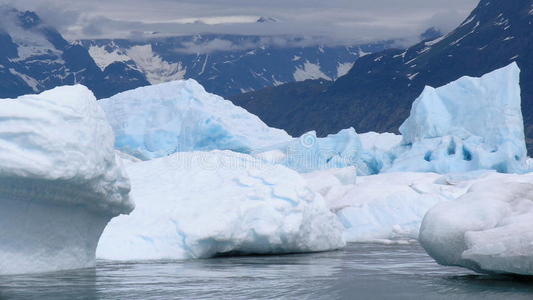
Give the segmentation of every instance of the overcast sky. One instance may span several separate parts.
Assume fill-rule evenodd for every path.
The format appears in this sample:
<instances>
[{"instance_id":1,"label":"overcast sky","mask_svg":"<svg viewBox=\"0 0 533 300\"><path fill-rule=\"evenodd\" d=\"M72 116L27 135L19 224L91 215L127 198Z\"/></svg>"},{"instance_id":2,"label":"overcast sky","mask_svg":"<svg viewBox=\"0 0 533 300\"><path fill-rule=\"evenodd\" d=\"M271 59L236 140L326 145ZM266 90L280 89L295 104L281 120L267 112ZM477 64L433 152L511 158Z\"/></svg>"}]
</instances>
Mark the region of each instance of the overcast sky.
<instances>
[{"instance_id":1,"label":"overcast sky","mask_svg":"<svg viewBox=\"0 0 533 300\"><path fill-rule=\"evenodd\" d=\"M19 8L37 11L46 21L60 30L68 39L138 37L153 32L169 35L180 35L196 33L216 33L276 35L289 35L324 36L334 41L343 42L377 40L391 38L413 38L426 28L436 26L445 31L451 30L462 21L477 4L479 0L83 0L0 0ZM278 18L278 23L259 24L255 22L259 16Z\"/></svg>"}]
</instances>

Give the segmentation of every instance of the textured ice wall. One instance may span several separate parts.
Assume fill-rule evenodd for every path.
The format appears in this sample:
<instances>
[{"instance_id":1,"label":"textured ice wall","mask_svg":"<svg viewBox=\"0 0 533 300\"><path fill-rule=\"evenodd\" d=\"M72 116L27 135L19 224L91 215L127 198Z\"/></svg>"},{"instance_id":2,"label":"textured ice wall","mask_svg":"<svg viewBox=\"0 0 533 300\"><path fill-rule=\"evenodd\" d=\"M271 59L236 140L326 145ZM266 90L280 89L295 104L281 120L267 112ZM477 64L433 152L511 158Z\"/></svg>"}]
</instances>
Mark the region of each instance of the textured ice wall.
<instances>
[{"instance_id":1,"label":"textured ice wall","mask_svg":"<svg viewBox=\"0 0 533 300\"><path fill-rule=\"evenodd\" d=\"M127 165L127 169L132 181L132 194L137 206L131 215L118 217L112 220L102 236L97 252L97 257L120 260L141 259L167 259L203 258L221 254L237 253L244 254L265 254L322 251L343 248L342 228L334 214L330 212L321 196L309 189L304 179L297 173L283 166L269 164L248 155L227 151L177 153L171 156Z\"/></svg>"},{"instance_id":2,"label":"textured ice wall","mask_svg":"<svg viewBox=\"0 0 533 300\"><path fill-rule=\"evenodd\" d=\"M85 267L93 265L95 249L100 235L107 222L116 215L130 212L134 207L128 196L130 187L128 179L116 159L113 146L114 136L103 112L93 95L87 88L78 85L58 88L36 95L23 96L16 99L1 99L0 104L0 274L36 272Z\"/></svg>"},{"instance_id":3,"label":"textured ice wall","mask_svg":"<svg viewBox=\"0 0 533 300\"><path fill-rule=\"evenodd\" d=\"M285 142L292 139L285 131L268 127L258 117L235 105L219 96L207 93L203 87L192 79L184 81L177 81L139 88L121 93L107 99L100 100L99 103L107 114L116 136L116 148L121 151L145 160L165 156L176 152L222 150L230 150L246 153L275 144Z\"/></svg>"},{"instance_id":4,"label":"textured ice wall","mask_svg":"<svg viewBox=\"0 0 533 300\"><path fill-rule=\"evenodd\" d=\"M527 156L521 107L520 88L519 82L520 71L515 62L508 66L485 75L479 78L465 77L439 88L426 87L422 94L413 104L410 115L400 128L403 138L402 143L404 147L397 150L395 162L389 171L419 171L443 173L459 172L483 169L492 169L504 173L522 172L527 170L526 160Z\"/></svg>"}]
</instances>

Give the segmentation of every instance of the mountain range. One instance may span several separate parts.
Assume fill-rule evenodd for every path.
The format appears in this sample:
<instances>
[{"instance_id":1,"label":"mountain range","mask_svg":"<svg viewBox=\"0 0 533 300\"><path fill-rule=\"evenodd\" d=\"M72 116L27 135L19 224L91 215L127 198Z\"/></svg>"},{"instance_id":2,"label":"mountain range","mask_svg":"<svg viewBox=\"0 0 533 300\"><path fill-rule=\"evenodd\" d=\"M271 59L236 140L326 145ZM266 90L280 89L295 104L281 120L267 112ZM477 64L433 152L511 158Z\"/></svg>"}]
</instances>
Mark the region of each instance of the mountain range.
<instances>
[{"instance_id":1,"label":"mountain range","mask_svg":"<svg viewBox=\"0 0 533 300\"><path fill-rule=\"evenodd\" d=\"M146 39L107 39L68 41L55 29L47 25L35 12L18 10L5 6L0 6L0 13L3 17L0 21L0 98L10 98L25 94L40 92L57 86L78 83L88 86L98 98L109 97L119 92L142 86L175 80L193 78L200 82L209 91L226 97L263 88L290 82L312 79L334 80L347 73L359 57L392 47L396 41L387 41L348 46L332 46L318 45L303 37L257 36L210 34L173 37L157 37ZM257 22L266 23L279 21L270 17L260 17Z\"/></svg>"},{"instance_id":2,"label":"mountain range","mask_svg":"<svg viewBox=\"0 0 533 300\"><path fill-rule=\"evenodd\" d=\"M226 97L291 82L317 79L334 80L348 72L359 57L389 48L393 45L395 41L387 41L351 46L335 46L313 45L301 37L273 37L213 34L187 36L153 38L138 41L126 39L100 40L84 40L77 42L88 50L95 62L104 70L110 63L121 62L126 63L129 67L142 73L150 83L155 84L179 79L192 78L198 81L210 92ZM269 19L261 18L261 22L268 22Z\"/></svg>"},{"instance_id":3,"label":"mountain range","mask_svg":"<svg viewBox=\"0 0 533 300\"><path fill-rule=\"evenodd\" d=\"M353 68L344 76L329 84L319 80L288 84L232 97L232 101L257 115L271 126L286 129L291 135L299 135L310 130L316 130L320 136L336 132L344 128L353 127L358 131L398 132L399 125L407 118L413 101L417 98L426 85L438 87L464 76L479 76L516 61L521 69L522 108L529 152L533 150L533 0L481 0L478 5L465 20L456 29L444 36L423 41L407 49L388 49L365 56L357 60Z\"/></svg>"},{"instance_id":4,"label":"mountain range","mask_svg":"<svg viewBox=\"0 0 533 300\"><path fill-rule=\"evenodd\" d=\"M58 31L42 22L38 15L29 11L24 12L4 6L0 8L2 16L0 23L0 97L15 97L20 95L38 92L62 85L77 83L81 83L89 87L97 97L107 97L121 91L149 84L143 74L123 63L113 64L104 69L98 67L86 49L79 45L70 43L64 39Z\"/></svg>"}]
</instances>

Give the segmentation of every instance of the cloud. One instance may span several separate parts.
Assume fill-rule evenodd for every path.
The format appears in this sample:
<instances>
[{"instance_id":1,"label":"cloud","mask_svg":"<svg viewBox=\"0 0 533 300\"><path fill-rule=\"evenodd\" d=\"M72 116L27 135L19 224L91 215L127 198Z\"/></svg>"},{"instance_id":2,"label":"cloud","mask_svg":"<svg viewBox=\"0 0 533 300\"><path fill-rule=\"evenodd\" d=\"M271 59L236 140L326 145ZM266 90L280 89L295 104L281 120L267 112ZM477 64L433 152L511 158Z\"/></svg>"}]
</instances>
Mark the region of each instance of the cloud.
<instances>
[{"instance_id":1,"label":"cloud","mask_svg":"<svg viewBox=\"0 0 533 300\"><path fill-rule=\"evenodd\" d=\"M10 0L11 4L24 9L36 10L47 22L56 27L69 39L95 38L120 38L129 37L142 38L157 35L163 36L214 33L271 36L297 35L307 37L307 41L325 41L329 43L346 44L363 41L403 38L407 40L416 37L428 27L435 26L445 31L450 30L463 20L479 1L477 0L346 0L223 0L102 0L82 1L60 0ZM211 41L206 49L228 49L235 46L222 41ZM273 17L281 21L277 23L254 23L259 16ZM195 45L187 47L193 49Z\"/></svg>"}]
</instances>

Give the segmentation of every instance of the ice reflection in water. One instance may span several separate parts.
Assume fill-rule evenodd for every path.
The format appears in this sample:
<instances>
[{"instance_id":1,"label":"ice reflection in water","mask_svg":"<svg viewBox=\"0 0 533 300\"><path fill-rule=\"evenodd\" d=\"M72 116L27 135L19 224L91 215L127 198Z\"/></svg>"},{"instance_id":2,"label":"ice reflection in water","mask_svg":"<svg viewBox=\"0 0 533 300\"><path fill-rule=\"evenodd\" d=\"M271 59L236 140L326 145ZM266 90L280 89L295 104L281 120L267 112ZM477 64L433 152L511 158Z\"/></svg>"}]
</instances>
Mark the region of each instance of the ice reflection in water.
<instances>
[{"instance_id":1,"label":"ice reflection in water","mask_svg":"<svg viewBox=\"0 0 533 300\"><path fill-rule=\"evenodd\" d=\"M0 277L0 299L195 299L203 298L226 299L276 298L303 299L450 299L464 298L475 299L533 299L533 280L514 278L477 275L464 269L442 267L433 262L418 245L398 245L352 244L342 251L278 256L232 257L190 261L171 261L119 263L100 260L95 269L33 275Z\"/></svg>"}]
</instances>

